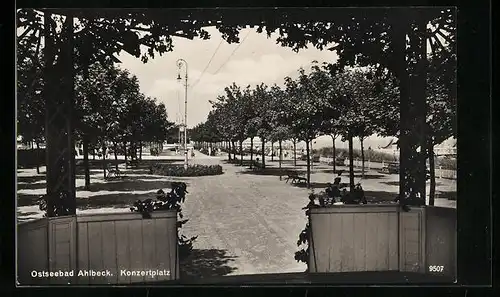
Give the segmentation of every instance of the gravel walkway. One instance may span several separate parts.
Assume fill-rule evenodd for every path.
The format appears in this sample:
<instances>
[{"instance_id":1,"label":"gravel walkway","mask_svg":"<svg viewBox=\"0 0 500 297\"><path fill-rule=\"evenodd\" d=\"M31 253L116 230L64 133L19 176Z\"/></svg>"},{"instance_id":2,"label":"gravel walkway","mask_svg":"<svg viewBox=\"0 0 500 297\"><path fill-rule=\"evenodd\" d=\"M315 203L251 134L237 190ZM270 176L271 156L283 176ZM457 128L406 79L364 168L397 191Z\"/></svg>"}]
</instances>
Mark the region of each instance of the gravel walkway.
<instances>
[{"instance_id":1,"label":"gravel walkway","mask_svg":"<svg viewBox=\"0 0 500 297\"><path fill-rule=\"evenodd\" d=\"M284 180L282 186L277 185L279 178L275 176L269 176L241 174L248 169L228 164L222 164L225 173L219 176L189 179L189 193L183 210L186 216L190 221L183 227L182 232L189 236L199 235L194 245L195 249L202 250L218 255L223 259L206 259L206 261L219 262L227 274L244 274L290 272L302 272L306 269L306 265L295 261L294 254L297 249L296 244L299 232L304 228L306 221L304 212L301 208L307 204L307 190L285 185ZM200 164L221 164L221 158L204 156L198 152L193 162Z\"/></svg>"}]
</instances>

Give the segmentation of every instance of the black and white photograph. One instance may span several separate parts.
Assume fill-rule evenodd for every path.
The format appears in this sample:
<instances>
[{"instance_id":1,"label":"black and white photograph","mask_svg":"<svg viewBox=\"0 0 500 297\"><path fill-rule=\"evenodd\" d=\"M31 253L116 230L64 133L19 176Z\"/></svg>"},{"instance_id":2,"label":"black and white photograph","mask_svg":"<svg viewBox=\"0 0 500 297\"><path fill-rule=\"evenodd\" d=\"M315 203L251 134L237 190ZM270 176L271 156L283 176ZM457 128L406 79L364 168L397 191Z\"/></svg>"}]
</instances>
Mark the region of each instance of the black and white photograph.
<instances>
[{"instance_id":1,"label":"black and white photograph","mask_svg":"<svg viewBox=\"0 0 500 297\"><path fill-rule=\"evenodd\" d=\"M457 126L457 19L454 7L363 8L104 9L18 8L16 16L16 126L17 146L16 251L17 285L237 284L346 283L453 283L457 276Z\"/></svg>"}]
</instances>

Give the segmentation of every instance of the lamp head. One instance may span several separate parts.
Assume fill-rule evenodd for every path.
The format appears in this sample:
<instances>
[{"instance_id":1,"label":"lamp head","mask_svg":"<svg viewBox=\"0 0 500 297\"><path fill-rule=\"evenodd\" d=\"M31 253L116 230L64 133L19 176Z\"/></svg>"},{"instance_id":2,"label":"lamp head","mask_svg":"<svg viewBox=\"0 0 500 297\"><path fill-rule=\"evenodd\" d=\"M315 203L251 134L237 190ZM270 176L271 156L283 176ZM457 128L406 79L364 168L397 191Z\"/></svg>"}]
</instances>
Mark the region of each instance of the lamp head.
<instances>
[{"instance_id":1,"label":"lamp head","mask_svg":"<svg viewBox=\"0 0 500 297\"><path fill-rule=\"evenodd\" d=\"M180 81L181 81L182 77L181 79L180 73L178 73L177 80Z\"/></svg>"}]
</instances>

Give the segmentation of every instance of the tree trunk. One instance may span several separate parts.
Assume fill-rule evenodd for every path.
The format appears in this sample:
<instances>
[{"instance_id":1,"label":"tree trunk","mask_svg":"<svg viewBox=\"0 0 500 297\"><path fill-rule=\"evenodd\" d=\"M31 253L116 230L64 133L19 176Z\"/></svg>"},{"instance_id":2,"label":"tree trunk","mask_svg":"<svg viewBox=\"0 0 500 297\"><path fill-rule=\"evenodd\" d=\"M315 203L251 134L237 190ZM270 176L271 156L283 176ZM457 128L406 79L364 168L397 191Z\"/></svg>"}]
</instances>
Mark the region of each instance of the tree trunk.
<instances>
[{"instance_id":1,"label":"tree trunk","mask_svg":"<svg viewBox=\"0 0 500 297\"><path fill-rule=\"evenodd\" d=\"M336 136L335 138L332 134L331 136L332 138L332 149L333 165L333 173L335 176L336 172L336 149L335 142Z\"/></svg>"},{"instance_id":2,"label":"tree trunk","mask_svg":"<svg viewBox=\"0 0 500 297\"><path fill-rule=\"evenodd\" d=\"M106 168L107 170L106 163L106 146L104 142L103 141L102 150L102 166L104 178L106 178Z\"/></svg>"},{"instance_id":3,"label":"tree trunk","mask_svg":"<svg viewBox=\"0 0 500 297\"><path fill-rule=\"evenodd\" d=\"M94 147L93 152L93 161L95 161L96 151Z\"/></svg>"},{"instance_id":4,"label":"tree trunk","mask_svg":"<svg viewBox=\"0 0 500 297\"><path fill-rule=\"evenodd\" d=\"M282 164L282 155L283 157L282 150L282 140L277 141L279 142L279 164L280 176L280 180L282 180L282 170L281 172Z\"/></svg>"},{"instance_id":5,"label":"tree trunk","mask_svg":"<svg viewBox=\"0 0 500 297\"><path fill-rule=\"evenodd\" d=\"M125 158L125 168L127 168L127 143L125 142L123 142L124 160Z\"/></svg>"},{"instance_id":6,"label":"tree trunk","mask_svg":"<svg viewBox=\"0 0 500 297\"><path fill-rule=\"evenodd\" d=\"M240 166L243 166L243 144L242 146L243 140L240 139L239 142L239 146L240 162Z\"/></svg>"},{"instance_id":7,"label":"tree trunk","mask_svg":"<svg viewBox=\"0 0 500 297\"><path fill-rule=\"evenodd\" d=\"M350 192L353 193L354 189L354 172L353 161L354 157L353 150L353 138L351 134L350 133L348 137L349 149L349 180Z\"/></svg>"},{"instance_id":8,"label":"tree trunk","mask_svg":"<svg viewBox=\"0 0 500 297\"><path fill-rule=\"evenodd\" d=\"M310 161L310 151L309 140L306 140L306 150L307 168L307 187L310 188L310 172L311 174L310 166L311 162Z\"/></svg>"},{"instance_id":9,"label":"tree trunk","mask_svg":"<svg viewBox=\"0 0 500 297\"><path fill-rule=\"evenodd\" d=\"M251 148L250 149L250 169L254 168L253 167L253 142L254 138L253 135L250 139Z\"/></svg>"},{"instance_id":10,"label":"tree trunk","mask_svg":"<svg viewBox=\"0 0 500 297\"><path fill-rule=\"evenodd\" d=\"M271 161L274 161L274 143L272 140L271 145Z\"/></svg>"},{"instance_id":11,"label":"tree trunk","mask_svg":"<svg viewBox=\"0 0 500 297\"><path fill-rule=\"evenodd\" d=\"M360 138L361 153L362 163L362 178L364 178L365 171L364 148L364 138Z\"/></svg>"},{"instance_id":12,"label":"tree trunk","mask_svg":"<svg viewBox=\"0 0 500 297\"><path fill-rule=\"evenodd\" d=\"M36 151L35 155L36 161L36 166L37 174L40 174L40 165L39 148L39 144L40 143L36 142ZM33 144L31 144L32 148L33 150Z\"/></svg>"},{"instance_id":13,"label":"tree trunk","mask_svg":"<svg viewBox=\"0 0 500 297\"><path fill-rule=\"evenodd\" d=\"M265 138L263 137L261 137L262 145L262 167L264 170L265 166Z\"/></svg>"},{"instance_id":14,"label":"tree trunk","mask_svg":"<svg viewBox=\"0 0 500 297\"><path fill-rule=\"evenodd\" d=\"M231 140L232 149L233 153L233 157L236 161L237 160L236 153L236 148L235 141L233 140Z\"/></svg>"},{"instance_id":15,"label":"tree trunk","mask_svg":"<svg viewBox=\"0 0 500 297\"><path fill-rule=\"evenodd\" d=\"M435 157L433 149L433 144L432 140L429 140L428 144L428 148L430 177L429 201L429 205L433 206L435 201L435 191L436 187L435 174Z\"/></svg>"},{"instance_id":16,"label":"tree trunk","mask_svg":"<svg viewBox=\"0 0 500 297\"><path fill-rule=\"evenodd\" d=\"M409 76L407 71L406 50L406 35L409 28L408 22L403 15L399 15L394 20L391 32L394 46L393 56L394 58L394 70L395 75L399 80L399 84L400 102L399 106L400 112L400 134L398 138L398 144L400 153L399 164L399 198L401 202L408 197L407 193L410 188L407 175L409 165L407 160L411 157L411 150L408 145L409 131L408 119L410 118L409 87Z\"/></svg>"},{"instance_id":17,"label":"tree trunk","mask_svg":"<svg viewBox=\"0 0 500 297\"><path fill-rule=\"evenodd\" d=\"M116 142L112 143L114 144L114 152L115 164L115 168L118 172L118 166L117 151L117 144Z\"/></svg>"},{"instance_id":18,"label":"tree trunk","mask_svg":"<svg viewBox=\"0 0 500 297\"><path fill-rule=\"evenodd\" d=\"M423 203L425 204L426 192L426 181L427 171L426 162L427 156L425 148L428 137L426 136L427 132L426 126L427 111L428 107L427 102L427 71L428 67L427 50L427 39L420 36L417 40L418 46L417 52L419 57L417 65L417 75L414 77L416 81L410 85L415 86L415 92L411 92L417 96L412 102L414 102L415 109L417 112L416 119L417 126L416 133L418 136L418 147L420 147L420 154L418 154L418 161L419 159L418 168L419 168L416 179L418 185L416 185ZM425 20L419 19L417 29L419 34L425 34L427 27L427 23Z\"/></svg>"},{"instance_id":19,"label":"tree trunk","mask_svg":"<svg viewBox=\"0 0 500 297\"><path fill-rule=\"evenodd\" d=\"M139 160L142 160L143 145L142 140L139 142Z\"/></svg>"},{"instance_id":20,"label":"tree trunk","mask_svg":"<svg viewBox=\"0 0 500 297\"><path fill-rule=\"evenodd\" d=\"M85 134L83 138L83 146L84 170L85 180L85 184L84 186L85 190L89 190L90 186L90 175L89 160L88 156L89 150L89 143L88 139Z\"/></svg>"},{"instance_id":21,"label":"tree trunk","mask_svg":"<svg viewBox=\"0 0 500 297\"><path fill-rule=\"evenodd\" d=\"M294 167L298 166L297 165L296 150L296 139L293 139L293 149L294 163Z\"/></svg>"}]
</instances>

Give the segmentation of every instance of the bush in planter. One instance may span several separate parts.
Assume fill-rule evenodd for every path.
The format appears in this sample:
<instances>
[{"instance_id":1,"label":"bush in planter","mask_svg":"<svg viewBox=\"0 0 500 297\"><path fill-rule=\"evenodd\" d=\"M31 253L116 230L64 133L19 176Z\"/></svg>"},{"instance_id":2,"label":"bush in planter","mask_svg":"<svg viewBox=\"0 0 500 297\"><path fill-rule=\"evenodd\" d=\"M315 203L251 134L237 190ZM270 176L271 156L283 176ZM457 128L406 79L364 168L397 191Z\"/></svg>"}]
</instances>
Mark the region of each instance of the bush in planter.
<instances>
[{"instance_id":1,"label":"bush in planter","mask_svg":"<svg viewBox=\"0 0 500 297\"><path fill-rule=\"evenodd\" d=\"M223 173L222 166L218 165L189 165L185 170L183 165L158 164L157 164L150 166L150 173L153 174L170 176L187 177L202 176L219 175Z\"/></svg>"},{"instance_id":2,"label":"bush in planter","mask_svg":"<svg viewBox=\"0 0 500 297\"><path fill-rule=\"evenodd\" d=\"M183 219L181 204L185 202L185 194L188 193L186 184L182 182L173 182L171 191L169 193L165 193L161 188L156 195L156 200L150 199L142 200L137 200L130 209L133 212L140 212L144 218L151 218L151 212L161 210L176 210L180 219L177 223L177 233L179 249L179 258L184 259L189 256L193 247L193 242L197 239L197 235L189 238L184 235L180 234L180 230L184 224L188 222L188 219Z\"/></svg>"}]
</instances>

